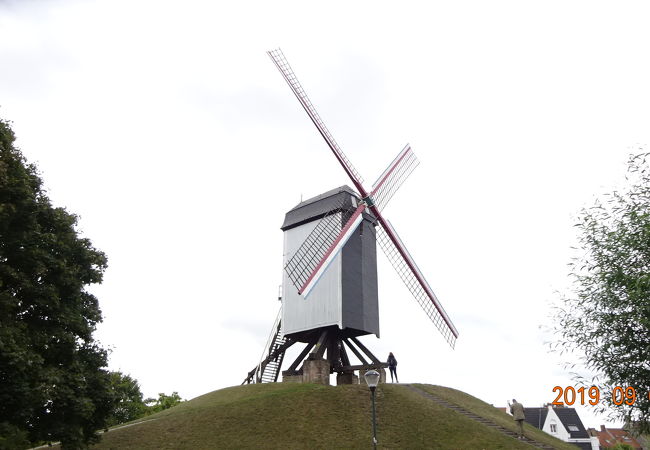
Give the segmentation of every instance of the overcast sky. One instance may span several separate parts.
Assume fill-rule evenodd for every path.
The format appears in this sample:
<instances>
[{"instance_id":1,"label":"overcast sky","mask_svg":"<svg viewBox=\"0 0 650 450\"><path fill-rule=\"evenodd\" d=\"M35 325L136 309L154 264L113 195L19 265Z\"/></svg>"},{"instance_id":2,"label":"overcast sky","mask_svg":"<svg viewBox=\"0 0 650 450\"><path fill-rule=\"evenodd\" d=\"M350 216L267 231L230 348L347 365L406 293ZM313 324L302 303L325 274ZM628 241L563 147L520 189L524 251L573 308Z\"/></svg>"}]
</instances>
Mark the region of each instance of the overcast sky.
<instances>
[{"instance_id":1,"label":"overcast sky","mask_svg":"<svg viewBox=\"0 0 650 450\"><path fill-rule=\"evenodd\" d=\"M311 6L304 2L0 1L0 117L12 121L18 144L29 161L37 163L54 204L80 215L80 231L110 258L103 285L94 287L105 317L96 335L111 351L110 368L132 374L147 396L177 390L184 399L240 383L258 361L279 307L277 299L282 267L282 223L285 213L301 200L350 182L264 51L281 47L331 132L363 177L371 183L408 141L422 163L385 210L461 334L452 351L381 255L379 264L381 340L369 335L361 340L383 359L392 350L399 361L400 381L438 384L459 389L501 407L513 396L530 407L554 400L553 386L571 386L571 378L546 347L552 305L566 290L576 214L596 197L623 182L626 158L650 141L650 33L647 2L557 1L534 2L506 1L408 2L329 2ZM585 425L595 427L606 422L579 408Z\"/></svg>"}]
</instances>

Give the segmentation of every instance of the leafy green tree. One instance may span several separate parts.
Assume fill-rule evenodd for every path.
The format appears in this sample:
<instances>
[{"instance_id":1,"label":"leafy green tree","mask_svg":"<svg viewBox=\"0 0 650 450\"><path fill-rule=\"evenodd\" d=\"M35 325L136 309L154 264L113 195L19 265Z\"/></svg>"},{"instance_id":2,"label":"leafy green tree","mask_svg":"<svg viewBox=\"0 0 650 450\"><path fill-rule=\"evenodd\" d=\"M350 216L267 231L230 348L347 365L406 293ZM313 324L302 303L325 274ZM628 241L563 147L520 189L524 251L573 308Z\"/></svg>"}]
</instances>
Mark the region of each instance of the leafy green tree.
<instances>
[{"instance_id":1,"label":"leafy green tree","mask_svg":"<svg viewBox=\"0 0 650 450\"><path fill-rule=\"evenodd\" d=\"M183 401L178 392L174 391L171 395L167 395L163 393L158 394L158 399L150 398L146 399L145 402L149 408L148 414L152 414L175 406Z\"/></svg>"},{"instance_id":2,"label":"leafy green tree","mask_svg":"<svg viewBox=\"0 0 650 450\"><path fill-rule=\"evenodd\" d=\"M97 299L85 287L100 282L107 263L105 255L94 248L89 240L79 236L76 230L77 217L64 209L52 206L45 192L35 166L28 163L14 144L14 135L8 123L0 120L0 432L18 436L26 432L31 442L60 440L65 448L79 448L98 439L96 431L104 427L112 406L106 351L95 342L92 335L97 324L102 318Z\"/></svg>"},{"instance_id":3,"label":"leafy green tree","mask_svg":"<svg viewBox=\"0 0 650 450\"><path fill-rule=\"evenodd\" d=\"M612 447L608 447L611 448L613 450L634 450L634 446L633 448L631 445L623 443L618 443Z\"/></svg>"},{"instance_id":4,"label":"leafy green tree","mask_svg":"<svg viewBox=\"0 0 650 450\"><path fill-rule=\"evenodd\" d=\"M558 339L554 346L556 350L573 352L579 354L578 366L595 375L594 379L575 373L576 381L581 384L599 386L602 400L597 408L598 412L609 413L611 418L634 424L638 432L647 432L650 428L650 170L647 159L648 153L629 157L626 190L613 192L590 208L582 209L578 223L580 255L571 263L571 275L574 281L573 293L563 299L563 306L557 310L555 320ZM633 393L628 387L635 388L636 398Z\"/></svg>"},{"instance_id":5,"label":"leafy green tree","mask_svg":"<svg viewBox=\"0 0 650 450\"><path fill-rule=\"evenodd\" d=\"M24 430L4 422L0 424L0 450L8 450L24 448L28 448L30 445L27 432Z\"/></svg>"},{"instance_id":6,"label":"leafy green tree","mask_svg":"<svg viewBox=\"0 0 650 450\"><path fill-rule=\"evenodd\" d=\"M110 377L111 389L113 397L113 408L110 416L107 422L107 426L112 426L137 419L145 415L149 409L144 402L143 397L138 381L133 378L129 375L125 375L119 372L110 372Z\"/></svg>"}]
</instances>

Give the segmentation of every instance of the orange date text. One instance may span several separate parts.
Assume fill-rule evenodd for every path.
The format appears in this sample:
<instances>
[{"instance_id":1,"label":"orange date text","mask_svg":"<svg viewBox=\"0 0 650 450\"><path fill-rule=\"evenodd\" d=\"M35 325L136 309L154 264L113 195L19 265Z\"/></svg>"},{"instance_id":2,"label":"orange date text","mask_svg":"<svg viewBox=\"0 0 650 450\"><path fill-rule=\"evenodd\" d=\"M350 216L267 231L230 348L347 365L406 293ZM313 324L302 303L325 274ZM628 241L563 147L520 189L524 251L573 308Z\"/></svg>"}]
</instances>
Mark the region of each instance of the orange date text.
<instances>
[{"instance_id":1,"label":"orange date text","mask_svg":"<svg viewBox=\"0 0 650 450\"><path fill-rule=\"evenodd\" d=\"M570 406L575 404L584 405L588 404L594 406L598 404L601 399L600 389L596 386L575 388L570 386L567 387L555 386L552 391L558 394L552 404L560 406ZM614 405L620 406L624 404L630 406L634 405L637 399L637 391L632 387L625 387L617 386L612 389L611 396L611 400ZM650 399L650 392L647 397Z\"/></svg>"}]
</instances>

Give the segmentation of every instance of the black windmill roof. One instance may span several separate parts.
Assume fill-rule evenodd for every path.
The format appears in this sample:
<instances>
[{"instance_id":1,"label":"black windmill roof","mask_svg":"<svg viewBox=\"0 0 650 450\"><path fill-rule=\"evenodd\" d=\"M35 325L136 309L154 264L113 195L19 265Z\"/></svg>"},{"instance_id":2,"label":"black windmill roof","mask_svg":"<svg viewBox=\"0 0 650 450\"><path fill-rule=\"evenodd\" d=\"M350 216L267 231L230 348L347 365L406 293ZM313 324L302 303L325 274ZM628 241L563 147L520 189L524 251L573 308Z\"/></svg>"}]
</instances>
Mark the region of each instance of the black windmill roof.
<instances>
[{"instance_id":1,"label":"black windmill roof","mask_svg":"<svg viewBox=\"0 0 650 450\"><path fill-rule=\"evenodd\" d=\"M303 201L286 213L284 222L281 228L284 231L301 225L308 222L322 218L328 212L337 208L342 208L346 210L355 210L360 199L359 196L353 189L345 185ZM375 219L365 212L363 214L365 219L370 220L374 222ZM356 199L353 203L352 196Z\"/></svg>"}]
</instances>

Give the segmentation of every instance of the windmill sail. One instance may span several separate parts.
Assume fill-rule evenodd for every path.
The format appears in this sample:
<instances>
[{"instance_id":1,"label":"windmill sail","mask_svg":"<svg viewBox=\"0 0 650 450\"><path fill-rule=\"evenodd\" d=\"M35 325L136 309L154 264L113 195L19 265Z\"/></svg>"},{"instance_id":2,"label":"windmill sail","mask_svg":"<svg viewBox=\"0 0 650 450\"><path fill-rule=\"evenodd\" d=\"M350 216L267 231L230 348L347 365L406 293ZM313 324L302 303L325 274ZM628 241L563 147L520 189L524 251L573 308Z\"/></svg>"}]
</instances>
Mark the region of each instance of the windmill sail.
<instances>
[{"instance_id":1,"label":"windmill sail","mask_svg":"<svg viewBox=\"0 0 650 450\"><path fill-rule=\"evenodd\" d=\"M377 180L373 186L373 189L370 195L375 206L381 211L407 178L419 164L419 161L411 149L410 145L407 144Z\"/></svg>"},{"instance_id":2,"label":"windmill sail","mask_svg":"<svg viewBox=\"0 0 650 450\"><path fill-rule=\"evenodd\" d=\"M363 179L340 148L336 141L325 125L294 73L291 67L280 49L278 49L267 52L278 69L281 73L301 104L324 139L341 164L348 175L357 188L363 183Z\"/></svg>"},{"instance_id":3,"label":"windmill sail","mask_svg":"<svg viewBox=\"0 0 650 450\"><path fill-rule=\"evenodd\" d=\"M281 51L278 49L267 52L318 130L357 189L363 201L341 231L335 234L333 227L327 224L314 231L296 253L296 261L290 260L286 268L292 281L301 293L306 296L316 283L338 251L360 222L363 210L367 208L378 221L378 240L384 252L412 294L453 349L458 332L404 245L388 221L382 216L381 211L406 179L419 163L408 144L403 149L378 179L369 194L362 185L362 178L344 154L321 119L296 77Z\"/></svg>"},{"instance_id":4,"label":"windmill sail","mask_svg":"<svg viewBox=\"0 0 650 450\"><path fill-rule=\"evenodd\" d=\"M452 348L454 348L458 332L426 280L392 227L387 221L386 224L396 238L397 245L383 227L378 227L378 241L384 253L402 280L413 296Z\"/></svg>"}]
</instances>

